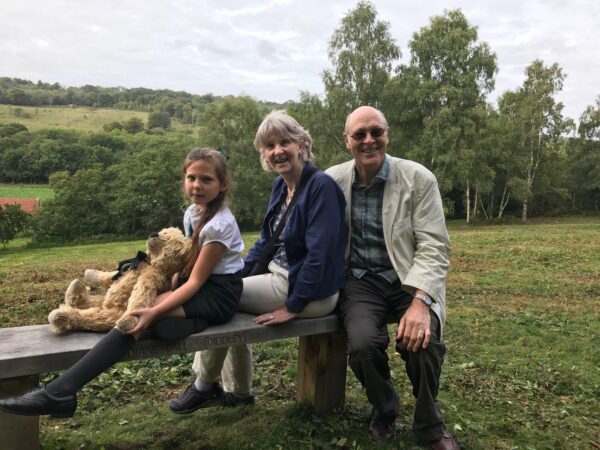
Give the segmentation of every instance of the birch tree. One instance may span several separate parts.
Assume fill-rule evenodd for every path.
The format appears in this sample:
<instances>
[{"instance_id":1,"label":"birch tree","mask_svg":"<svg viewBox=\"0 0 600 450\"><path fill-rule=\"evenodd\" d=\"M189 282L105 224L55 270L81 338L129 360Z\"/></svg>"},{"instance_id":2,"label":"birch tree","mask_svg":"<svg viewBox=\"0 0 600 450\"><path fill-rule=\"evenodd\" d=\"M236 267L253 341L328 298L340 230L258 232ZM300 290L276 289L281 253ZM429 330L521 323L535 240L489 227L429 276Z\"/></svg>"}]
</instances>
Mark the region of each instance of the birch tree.
<instances>
[{"instance_id":1,"label":"birch tree","mask_svg":"<svg viewBox=\"0 0 600 450\"><path fill-rule=\"evenodd\" d=\"M362 1L342 19L339 27L335 30L329 41L328 56L333 68L322 73L328 100L346 104L347 109L351 110L361 105L369 105L379 109L385 86L391 75L394 61L400 57L400 50L391 35L389 22L378 20L376 8L371 2Z\"/></svg>"},{"instance_id":2,"label":"birch tree","mask_svg":"<svg viewBox=\"0 0 600 450\"><path fill-rule=\"evenodd\" d=\"M495 55L486 43L478 41L477 28L470 25L461 10L452 10L431 19L429 25L414 33L409 45L411 56L410 64L399 68L398 74L389 86L384 102L386 109L390 111L390 120L394 128L412 132L412 136L405 134L400 137L411 146L408 156L422 163L433 171L437 176L442 194L446 194L455 189L462 189L468 202L473 188L481 192L490 176L490 171L483 148L479 143L487 119L485 97L494 88L494 77L497 70Z\"/></svg>"},{"instance_id":3,"label":"birch tree","mask_svg":"<svg viewBox=\"0 0 600 450\"><path fill-rule=\"evenodd\" d=\"M291 113L308 129L315 140L314 147L318 164L324 167L342 162L349 158L342 137L342 133L346 117L352 110L361 105L368 105L381 109L386 86L392 76L395 61L400 57L400 50L391 35L389 23L379 19L375 6L367 1L359 1L354 9L349 10L329 39L328 54L331 68L324 71L322 75L326 95L323 100L308 92L302 92L300 103L289 108Z\"/></svg>"},{"instance_id":4,"label":"birch tree","mask_svg":"<svg viewBox=\"0 0 600 450\"><path fill-rule=\"evenodd\" d=\"M516 137L513 143L516 153L515 162L519 167L513 167L513 185L521 185L522 195L522 207L521 220L526 223L529 209L534 200L535 194L534 187L538 177L542 175L546 160L556 155L561 137L573 127L573 121L562 116L563 104L556 101L555 97L562 89L565 77L562 68L556 63L546 67L542 60L535 60L526 69L526 79L522 87L515 92L504 94L511 100L506 104L505 113L510 108L510 117L506 118L509 127L513 129Z\"/></svg>"}]
</instances>

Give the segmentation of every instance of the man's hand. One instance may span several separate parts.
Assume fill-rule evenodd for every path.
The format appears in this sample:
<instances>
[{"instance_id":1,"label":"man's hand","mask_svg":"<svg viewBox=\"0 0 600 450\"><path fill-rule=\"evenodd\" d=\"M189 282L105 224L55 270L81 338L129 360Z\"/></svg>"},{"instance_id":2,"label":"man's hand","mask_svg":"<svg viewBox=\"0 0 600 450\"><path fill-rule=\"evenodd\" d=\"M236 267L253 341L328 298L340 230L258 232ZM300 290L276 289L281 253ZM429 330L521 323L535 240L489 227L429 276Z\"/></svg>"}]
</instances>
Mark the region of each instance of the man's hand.
<instances>
[{"instance_id":1,"label":"man's hand","mask_svg":"<svg viewBox=\"0 0 600 450\"><path fill-rule=\"evenodd\" d=\"M297 314L289 311L285 306L269 313L263 314L255 318L254 321L255 323L268 326L287 322L295 318Z\"/></svg>"},{"instance_id":2,"label":"man's hand","mask_svg":"<svg viewBox=\"0 0 600 450\"><path fill-rule=\"evenodd\" d=\"M415 352L422 348L427 348L431 336L430 325L430 308L419 299L413 298L411 305L407 310L399 323L396 336L396 341L402 341L404 346L407 350Z\"/></svg>"}]
</instances>

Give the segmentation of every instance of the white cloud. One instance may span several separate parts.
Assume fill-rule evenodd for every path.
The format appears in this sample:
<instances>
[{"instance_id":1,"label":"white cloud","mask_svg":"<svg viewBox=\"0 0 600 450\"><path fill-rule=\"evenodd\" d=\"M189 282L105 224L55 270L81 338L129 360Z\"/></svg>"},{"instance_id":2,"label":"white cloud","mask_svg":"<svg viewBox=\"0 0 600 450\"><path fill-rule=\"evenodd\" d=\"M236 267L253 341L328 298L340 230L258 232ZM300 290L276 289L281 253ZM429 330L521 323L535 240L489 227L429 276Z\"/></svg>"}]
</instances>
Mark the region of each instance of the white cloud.
<instances>
[{"instance_id":1,"label":"white cloud","mask_svg":"<svg viewBox=\"0 0 600 450\"><path fill-rule=\"evenodd\" d=\"M284 101L297 99L301 90L322 94L321 72L328 67L327 50L328 40L344 15L357 4L354 0L317 1L313 0L168 0L104 0L100 2L57 0L21 0L0 3L0 75L78 86L86 84L133 87L167 88L201 94L209 92L219 95L246 93L262 100ZM470 0L374 0L379 17L389 22L392 34L401 48L404 62L409 60L408 43L413 33L428 25L430 17L459 7L471 24L478 27L479 39L488 43L497 56L499 69L492 100L508 89L515 89L523 83L526 66L539 57L547 64L558 63L568 75L560 98L566 105L565 114L575 118L600 94L600 3L594 0L528 0L492 0L485 2Z\"/></svg>"}]
</instances>

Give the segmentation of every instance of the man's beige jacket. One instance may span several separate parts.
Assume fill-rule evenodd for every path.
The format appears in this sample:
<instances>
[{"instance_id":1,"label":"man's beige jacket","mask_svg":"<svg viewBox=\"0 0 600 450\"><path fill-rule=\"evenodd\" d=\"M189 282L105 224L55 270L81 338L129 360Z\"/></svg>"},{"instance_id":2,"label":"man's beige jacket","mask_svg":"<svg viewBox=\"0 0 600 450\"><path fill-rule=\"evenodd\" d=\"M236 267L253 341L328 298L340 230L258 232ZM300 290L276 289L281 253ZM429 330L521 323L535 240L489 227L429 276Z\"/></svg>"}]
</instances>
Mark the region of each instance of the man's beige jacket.
<instances>
[{"instance_id":1,"label":"man's beige jacket","mask_svg":"<svg viewBox=\"0 0 600 450\"><path fill-rule=\"evenodd\" d=\"M383 216L383 233L389 258L402 283L403 289L411 293L416 289L420 289L428 293L434 300L432 308L440 320L440 328L442 332L446 317L445 306L445 281L448 270L451 245L446 227L441 197L435 176L423 166L415 162L385 155L390 164L390 175L384 189L382 216ZM347 202L346 221L349 230L346 255L348 261L350 250L350 213L352 185L355 164L353 160L330 168L326 172L338 183L344 194Z\"/></svg>"}]
</instances>

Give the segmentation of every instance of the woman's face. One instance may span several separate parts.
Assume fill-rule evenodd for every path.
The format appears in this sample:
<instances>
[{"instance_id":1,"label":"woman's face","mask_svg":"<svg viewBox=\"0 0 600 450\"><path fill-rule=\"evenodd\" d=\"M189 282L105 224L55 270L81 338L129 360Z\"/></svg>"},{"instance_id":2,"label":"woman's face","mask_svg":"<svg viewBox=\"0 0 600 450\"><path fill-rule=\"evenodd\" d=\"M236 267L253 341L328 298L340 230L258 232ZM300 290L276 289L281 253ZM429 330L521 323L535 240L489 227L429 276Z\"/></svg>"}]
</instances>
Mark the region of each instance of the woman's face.
<instances>
[{"instance_id":1,"label":"woman's face","mask_svg":"<svg viewBox=\"0 0 600 450\"><path fill-rule=\"evenodd\" d=\"M263 154L264 158L272 170L279 175L286 177L300 177L304 163L301 156L301 148L298 143L277 134L275 134L265 140L265 145L263 149Z\"/></svg>"}]
</instances>

